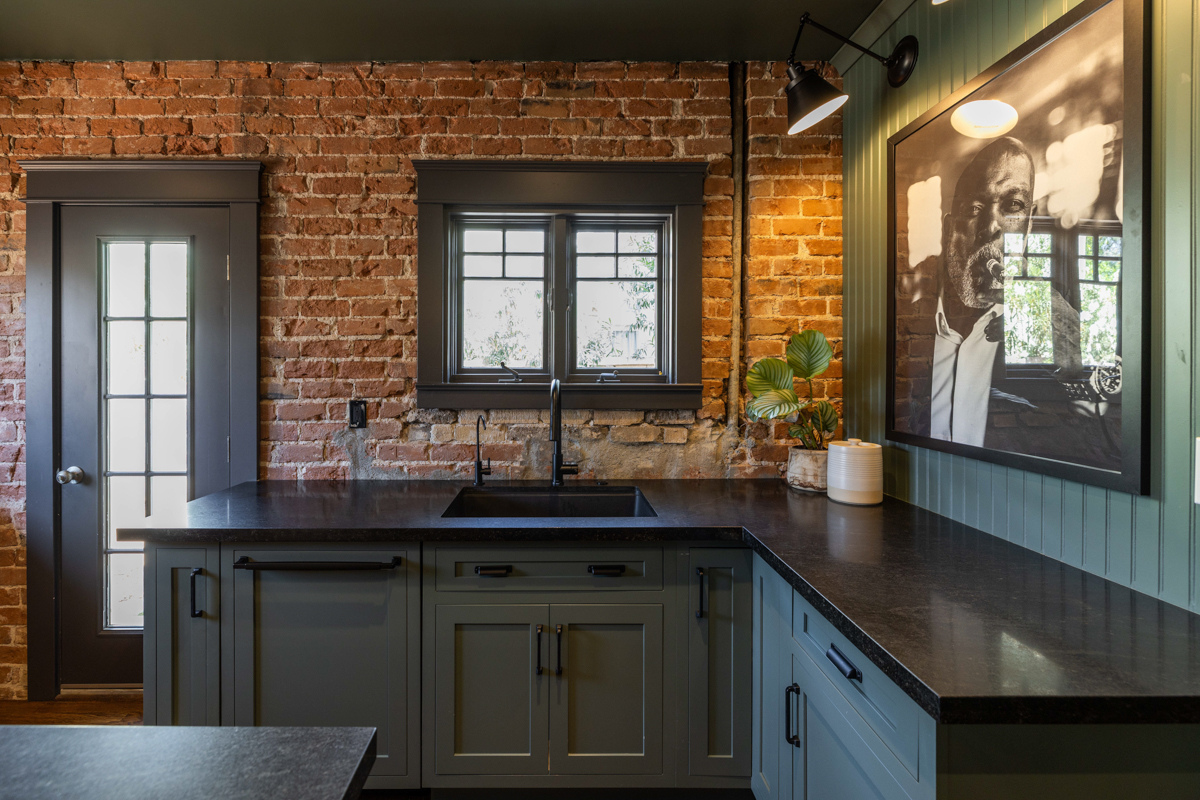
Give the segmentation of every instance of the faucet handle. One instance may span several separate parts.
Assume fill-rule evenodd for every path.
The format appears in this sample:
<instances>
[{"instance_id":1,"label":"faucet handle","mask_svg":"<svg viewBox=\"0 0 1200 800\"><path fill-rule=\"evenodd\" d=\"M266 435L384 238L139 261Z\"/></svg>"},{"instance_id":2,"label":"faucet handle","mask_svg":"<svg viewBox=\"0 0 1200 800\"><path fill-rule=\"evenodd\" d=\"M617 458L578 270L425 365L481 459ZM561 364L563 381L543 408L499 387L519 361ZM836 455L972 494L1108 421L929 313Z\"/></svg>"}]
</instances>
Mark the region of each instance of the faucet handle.
<instances>
[{"instance_id":1,"label":"faucet handle","mask_svg":"<svg viewBox=\"0 0 1200 800\"><path fill-rule=\"evenodd\" d=\"M579 474L579 465L572 463L565 463L561 465L560 473L566 475L575 475Z\"/></svg>"}]
</instances>

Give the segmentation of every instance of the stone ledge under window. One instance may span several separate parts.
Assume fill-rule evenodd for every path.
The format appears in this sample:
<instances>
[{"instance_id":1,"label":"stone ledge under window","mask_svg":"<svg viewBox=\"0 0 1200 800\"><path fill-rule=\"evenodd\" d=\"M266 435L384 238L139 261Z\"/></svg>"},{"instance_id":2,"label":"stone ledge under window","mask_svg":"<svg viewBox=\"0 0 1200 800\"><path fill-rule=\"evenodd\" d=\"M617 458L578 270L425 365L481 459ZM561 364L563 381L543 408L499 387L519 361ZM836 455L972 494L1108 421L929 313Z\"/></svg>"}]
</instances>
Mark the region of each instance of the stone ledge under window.
<instances>
[{"instance_id":1,"label":"stone ledge under window","mask_svg":"<svg viewBox=\"0 0 1200 800\"><path fill-rule=\"evenodd\" d=\"M570 383L562 385L562 406L571 409L622 409L633 408L651 410L700 408L702 404L702 384L651 384L627 385ZM526 381L520 384L449 384L417 385L417 408L470 409L481 408L496 409L548 408L550 383L545 381L535 383Z\"/></svg>"}]
</instances>

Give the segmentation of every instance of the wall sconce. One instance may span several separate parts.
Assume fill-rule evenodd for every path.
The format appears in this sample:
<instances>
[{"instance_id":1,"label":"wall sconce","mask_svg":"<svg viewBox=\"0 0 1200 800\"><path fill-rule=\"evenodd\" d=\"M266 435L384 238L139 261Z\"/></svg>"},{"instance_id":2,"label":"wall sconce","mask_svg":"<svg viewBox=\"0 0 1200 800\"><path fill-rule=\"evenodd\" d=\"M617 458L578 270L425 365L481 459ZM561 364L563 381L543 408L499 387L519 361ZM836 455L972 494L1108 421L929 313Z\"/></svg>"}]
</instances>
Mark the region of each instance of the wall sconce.
<instances>
[{"instance_id":1,"label":"wall sconce","mask_svg":"<svg viewBox=\"0 0 1200 800\"><path fill-rule=\"evenodd\" d=\"M848 100L848 95L835 88L814 70L798 68L795 62L796 49L805 26L810 25L876 59L887 68L889 84L894 88L903 85L913 72L918 54L918 41L913 35L905 36L897 44L891 56L886 58L858 45L849 39L812 20L807 11L802 17L787 63L788 84L786 88L788 108L788 134L795 134L811 127L837 110Z\"/></svg>"}]
</instances>

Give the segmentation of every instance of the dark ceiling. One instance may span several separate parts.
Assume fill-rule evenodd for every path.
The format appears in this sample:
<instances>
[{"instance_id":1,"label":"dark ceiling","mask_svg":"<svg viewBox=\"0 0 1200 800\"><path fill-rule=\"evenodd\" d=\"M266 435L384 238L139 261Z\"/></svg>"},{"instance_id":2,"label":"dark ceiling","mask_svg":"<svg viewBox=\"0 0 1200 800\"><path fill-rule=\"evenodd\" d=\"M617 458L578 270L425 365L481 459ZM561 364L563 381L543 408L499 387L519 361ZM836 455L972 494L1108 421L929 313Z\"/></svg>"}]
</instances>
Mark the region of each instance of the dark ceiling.
<instances>
[{"instance_id":1,"label":"dark ceiling","mask_svg":"<svg viewBox=\"0 0 1200 800\"><path fill-rule=\"evenodd\" d=\"M785 58L801 14L810 9L818 21L850 36L877 4L879 0L837 0L814 8L809 0L798 3L781 0L482 0L92 0L5 0L0 18L0 59L97 60L227 59L280 61L409 60L768 60ZM799 51L802 59L829 59L840 44L816 30L806 32Z\"/></svg>"}]
</instances>

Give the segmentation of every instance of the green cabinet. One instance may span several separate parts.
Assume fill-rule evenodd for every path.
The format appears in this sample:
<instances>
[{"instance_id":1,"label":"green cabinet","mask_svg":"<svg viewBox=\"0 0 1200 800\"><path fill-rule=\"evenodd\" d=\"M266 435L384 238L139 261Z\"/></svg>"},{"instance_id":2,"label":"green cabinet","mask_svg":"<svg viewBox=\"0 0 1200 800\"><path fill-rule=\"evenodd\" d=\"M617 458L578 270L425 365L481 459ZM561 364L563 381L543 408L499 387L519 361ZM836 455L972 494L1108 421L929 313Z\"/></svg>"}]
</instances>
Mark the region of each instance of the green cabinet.
<instances>
[{"instance_id":1,"label":"green cabinet","mask_svg":"<svg viewBox=\"0 0 1200 800\"><path fill-rule=\"evenodd\" d=\"M544 605L439 605L434 612L433 661L433 746L438 775L533 775L546 773L549 734L548 695L553 674L547 667L549 608Z\"/></svg>"},{"instance_id":2,"label":"green cabinet","mask_svg":"<svg viewBox=\"0 0 1200 800\"><path fill-rule=\"evenodd\" d=\"M143 651L144 667L144 725L218 725L220 721L220 699L219 634L220 630L219 555L217 546L166 547L148 544L146 549Z\"/></svg>"},{"instance_id":3,"label":"green cabinet","mask_svg":"<svg viewBox=\"0 0 1200 800\"><path fill-rule=\"evenodd\" d=\"M752 607L751 552L741 548L691 547L682 584L686 587L687 599L683 623L687 628L688 697L687 701L688 773L693 776L732 777L744 779L751 773L751 721L752 683L751 679Z\"/></svg>"},{"instance_id":4,"label":"green cabinet","mask_svg":"<svg viewBox=\"0 0 1200 800\"><path fill-rule=\"evenodd\" d=\"M751 786L757 800L785 800L791 797L791 763L793 747L786 740L785 711L791 698L785 692L792 682L789 641L791 628L792 588L756 555L753 560L753 620L752 653L753 713L751 742L752 750Z\"/></svg>"},{"instance_id":5,"label":"green cabinet","mask_svg":"<svg viewBox=\"0 0 1200 800\"><path fill-rule=\"evenodd\" d=\"M563 604L550 606L550 630L554 635L553 652L546 663L550 689L549 770L552 774L577 775L657 775L663 772L663 605L606 603L602 604Z\"/></svg>"},{"instance_id":6,"label":"green cabinet","mask_svg":"<svg viewBox=\"0 0 1200 800\"><path fill-rule=\"evenodd\" d=\"M377 756L368 786L375 788L414 788L419 786L419 550L415 548L339 545L335 547L297 546L225 547L222 557L225 624L222 630L223 724L246 726L369 726L377 728Z\"/></svg>"}]
</instances>

